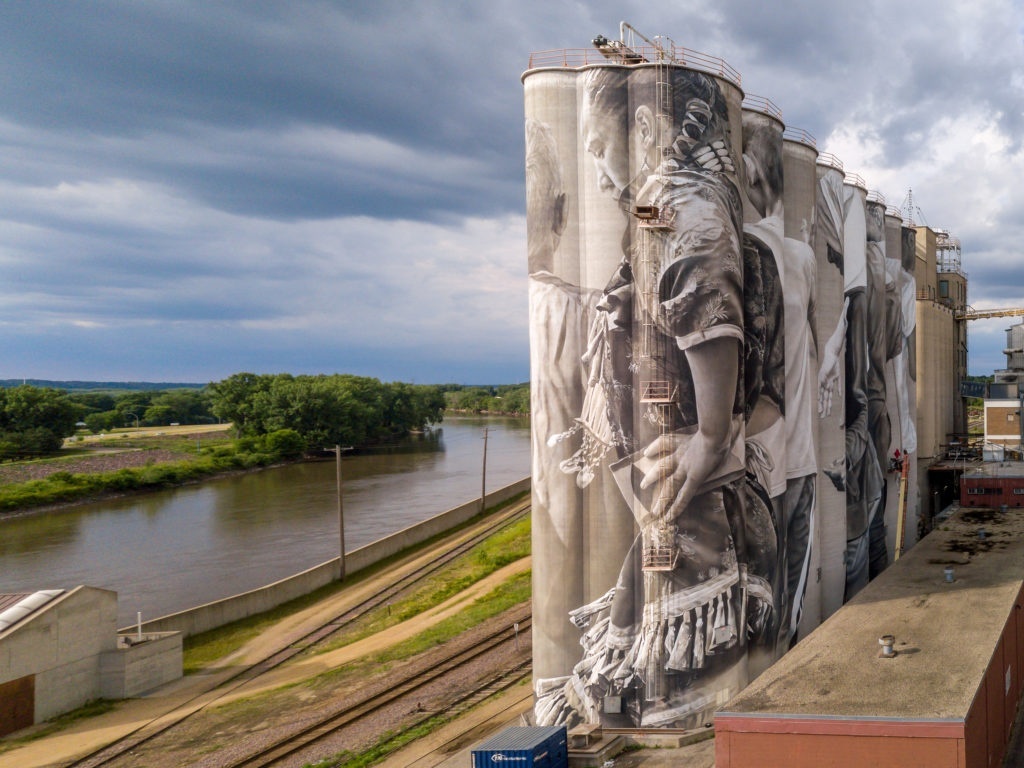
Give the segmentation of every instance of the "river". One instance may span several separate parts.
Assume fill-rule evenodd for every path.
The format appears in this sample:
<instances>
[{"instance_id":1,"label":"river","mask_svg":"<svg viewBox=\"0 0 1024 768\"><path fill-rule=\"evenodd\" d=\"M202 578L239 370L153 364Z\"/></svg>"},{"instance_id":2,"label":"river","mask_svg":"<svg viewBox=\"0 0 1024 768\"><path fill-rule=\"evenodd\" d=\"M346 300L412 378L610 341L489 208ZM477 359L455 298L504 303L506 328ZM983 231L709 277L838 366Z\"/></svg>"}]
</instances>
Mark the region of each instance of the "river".
<instances>
[{"instance_id":1,"label":"river","mask_svg":"<svg viewBox=\"0 0 1024 768\"><path fill-rule=\"evenodd\" d=\"M72 587L82 584L114 590L119 594L118 627L133 624L138 610L146 620L259 587L336 557L339 549L335 461L297 464L222 478L158 492L78 506L59 512L0 519L0 593ZM439 426L389 452L343 457L342 466L346 548L348 552L480 495L485 427L488 435L486 485L488 492L530 475L529 419L450 416Z\"/></svg>"}]
</instances>

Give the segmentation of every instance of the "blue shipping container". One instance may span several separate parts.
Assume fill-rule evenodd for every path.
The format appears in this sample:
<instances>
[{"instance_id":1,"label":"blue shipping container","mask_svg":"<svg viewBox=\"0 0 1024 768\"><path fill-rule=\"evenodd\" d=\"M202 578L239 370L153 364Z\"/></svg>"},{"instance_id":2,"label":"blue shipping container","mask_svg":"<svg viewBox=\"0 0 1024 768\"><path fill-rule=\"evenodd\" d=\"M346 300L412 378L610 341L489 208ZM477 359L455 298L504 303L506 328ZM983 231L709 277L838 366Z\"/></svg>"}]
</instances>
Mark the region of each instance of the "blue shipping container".
<instances>
[{"instance_id":1,"label":"blue shipping container","mask_svg":"<svg viewBox=\"0 0 1024 768\"><path fill-rule=\"evenodd\" d=\"M511 727L482 743L472 751L473 768L562 768L568 768L567 730L565 726L545 726L543 727Z\"/></svg>"}]
</instances>

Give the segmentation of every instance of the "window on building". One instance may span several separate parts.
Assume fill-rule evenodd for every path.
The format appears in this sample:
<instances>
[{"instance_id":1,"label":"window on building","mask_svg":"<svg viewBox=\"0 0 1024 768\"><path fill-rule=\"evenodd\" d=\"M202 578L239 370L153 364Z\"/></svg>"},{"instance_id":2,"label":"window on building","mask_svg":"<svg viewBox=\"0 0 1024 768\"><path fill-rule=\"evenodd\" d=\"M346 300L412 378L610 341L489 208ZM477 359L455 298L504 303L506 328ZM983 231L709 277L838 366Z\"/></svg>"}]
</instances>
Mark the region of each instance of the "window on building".
<instances>
[{"instance_id":1,"label":"window on building","mask_svg":"<svg viewBox=\"0 0 1024 768\"><path fill-rule=\"evenodd\" d=\"M949 284L947 280L939 280L939 294L940 298L949 298Z\"/></svg>"},{"instance_id":2,"label":"window on building","mask_svg":"<svg viewBox=\"0 0 1024 768\"><path fill-rule=\"evenodd\" d=\"M1013 494L1016 495L1024 495L1024 488L1013 488Z\"/></svg>"},{"instance_id":3,"label":"window on building","mask_svg":"<svg viewBox=\"0 0 1024 768\"><path fill-rule=\"evenodd\" d=\"M1000 490L997 488L975 487L967 488L968 495L987 495L1000 494Z\"/></svg>"}]
</instances>

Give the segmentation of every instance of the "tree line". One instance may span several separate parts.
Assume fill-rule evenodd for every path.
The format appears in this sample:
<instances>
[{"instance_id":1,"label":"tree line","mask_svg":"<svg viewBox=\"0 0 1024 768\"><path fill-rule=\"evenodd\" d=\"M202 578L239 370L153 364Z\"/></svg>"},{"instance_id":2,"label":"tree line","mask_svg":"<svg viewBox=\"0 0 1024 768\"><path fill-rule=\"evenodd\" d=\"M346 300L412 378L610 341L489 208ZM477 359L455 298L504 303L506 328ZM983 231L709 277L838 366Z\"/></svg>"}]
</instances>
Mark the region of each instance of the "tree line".
<instances>
[{"instance_id":1,"label":"tree line","mask_svg":"<svg viewBox=\"0 0 1024 768\"><path fill-rule=\"evenodd\" d=\"M135 390L124 392L72 392L56 387L45 387L24 384L10 387L0 387L0 460L27 458L55 453L61 449L65 438L73 436L83 426L94 434L129 426L163 426L175 423L190 424L215 423L218 419L213 413L208 395L202 390Z\"/></svg>"},{"instance_id":2,"label":"tree line","mask_svg":"<svg viewBox=\"0 0 1024 768\"><path fill-rule=\"evenodd\" d=\"M93 391L24 384L0 388L0 461L41 456L59 451L65 439L83 427L94 434L130 427L231 422L239 438L263 438L288 430L290 442L306 451L338 445L361 447L381 443L440 422L446 409L477 413L529 414L529 385L466 386L462 385L419 385L344 374L308 375L237 373L219 382L188 388L107 390Z\"/></svg>"},{"instance_id":3,"label":"tree line","mask_svg":"<svg viewBox=\"0 0 1024 768\"><path fill-rule=\"evenodd\" d=\"M511 385L472 386L454 385L444 385L446 408L455 411L482 413L517 415L528 415L530 411L530 387L528 383Z\"/></svg>"},{"instance_id":4,"label":"tree line","mask_svg":"<svg viewBox=\"0 0 1024 768\"><path fill-rule=\"evenodd\" d=\"M441 421L446 403L440 386L418 385L399 382L383 383L374 378L342 374L293 376L289 374L265 375L239 373L207 387L213 414L225 421L231 421L240 436L258 436L284 429L295 430L309 449L335 446L365 446L390 440Z\"/></svg>"}]
</instances>

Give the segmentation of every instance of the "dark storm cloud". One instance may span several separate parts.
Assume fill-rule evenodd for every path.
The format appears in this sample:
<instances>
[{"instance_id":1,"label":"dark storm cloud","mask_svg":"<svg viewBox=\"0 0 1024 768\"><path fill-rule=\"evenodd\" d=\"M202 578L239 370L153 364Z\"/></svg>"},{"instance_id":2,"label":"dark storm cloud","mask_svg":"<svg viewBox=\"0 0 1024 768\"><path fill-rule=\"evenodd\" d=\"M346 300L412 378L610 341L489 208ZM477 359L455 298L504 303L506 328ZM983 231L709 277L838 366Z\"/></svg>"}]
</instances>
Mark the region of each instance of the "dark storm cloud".
<instances>
[{"instance_id":1,"label":"dark storm cloud","mask_svg":"<svg viewBox=\"0 0 1024 768\"><path fill-rule=\"evenodd\" d=\"M300 3L281 4L234 3L24 4L4 7L0 66L6 121L49 136L53 170L78 174L124 172L141 179L170 181L210 205L229 211L285 218L364 214L389 217L434 218L448 212L512 210L521 205L521 122L514 119L522 98L514 82L525 61L524 51L508 42L515 27L492 22L491 7L467 3L454 18L430 5L375 3L372 12L346 4ZM345 162L281 144L280 138L303 126L333 129L354 157ZM444 173L437 160L457 155L464 160L462 173ZM243 145L234 152L214 142L218 137L235 138ZM391 167L394 152L409 155L401 170ZM361 146L364 136L377 137L380 147ZM479 67L474 58L486 51L487 67ZM163 143L169 152L151 151Z\"/></svg>"},{"instance_id":2,"label":"dark storm cloud","mask_svg":"<svg viewBox=\"0 0 1024 768\"><path fill-rule=\"evenodd\" d=\"M681 0L670 5L634 2L459 1L116 2L0 4L0 321L0 354L9 376L204 380L240 371L347 372L424 381L512 381L527 377L522 75L532 51L588 47L596 34L618 37L620 21L727 61L742 73L744 87L781 105L787 122L845 149L848 169L871 171L891 198L918 186L932 226L948 227L963 238L973 299L988 291L1009 303L1018 287L1012 243L1024 236L1024 200L1019 199L1020 70L1019 1L880 3Z\"/></svg>"}]
</instances>

